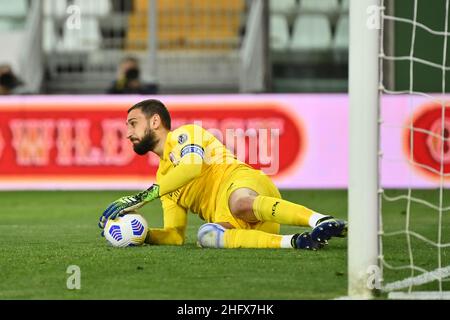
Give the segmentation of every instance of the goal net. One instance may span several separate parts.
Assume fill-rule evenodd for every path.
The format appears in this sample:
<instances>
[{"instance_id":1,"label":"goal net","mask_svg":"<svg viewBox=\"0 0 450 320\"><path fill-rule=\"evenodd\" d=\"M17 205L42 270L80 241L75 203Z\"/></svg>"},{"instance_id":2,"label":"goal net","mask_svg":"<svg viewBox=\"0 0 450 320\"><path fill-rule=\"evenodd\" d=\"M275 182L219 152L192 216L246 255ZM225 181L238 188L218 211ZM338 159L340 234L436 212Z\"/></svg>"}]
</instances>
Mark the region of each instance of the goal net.
<instances>
[{"instance_id":1,"label":"goal net","mask_svg":"<svg viewBox=\"0 0 450 320\"><path fill-rule=\"evenodd\" d=\"M380 163L379 242L379 262L381 279L378 288L392 299L450 299L450 95L447 95L450 79L447 75L450 68L449 18L449 0L428 1L412 0L403 2L401 7L392 0L382 0L380 10L381 23L380 42L380 68L379 87L381 92L380 107ZM383 175L401 171L402 176L393 181ZM393 149L391 138L400 140L397 145L402 147L402 154Z\"/></svg>"},{"instance_id":2,"label":"goal net","mask_svg":"<svg viewBox=\"0 0 450 320\"><path fill-rule=\"evenodd\" d=\"M450 299L450 93L450 61L449 24L450 0L407 0L403 1L385 0L350 0L350 31L349 84L350 106L349 213L349 297L370 298L376 292L393 299Z\"/></svg>"}]
</instances>

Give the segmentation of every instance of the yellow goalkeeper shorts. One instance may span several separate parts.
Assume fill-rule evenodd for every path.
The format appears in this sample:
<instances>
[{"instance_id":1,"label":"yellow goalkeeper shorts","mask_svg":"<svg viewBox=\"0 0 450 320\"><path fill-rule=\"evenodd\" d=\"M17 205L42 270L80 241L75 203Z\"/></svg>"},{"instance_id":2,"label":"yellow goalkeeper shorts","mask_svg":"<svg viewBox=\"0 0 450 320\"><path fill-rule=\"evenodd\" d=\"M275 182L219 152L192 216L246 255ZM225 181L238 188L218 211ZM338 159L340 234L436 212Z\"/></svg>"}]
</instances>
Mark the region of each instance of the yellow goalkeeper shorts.
<instances>
[{"instance_id":1,"label":"yellow goalkeeper shorts","mask_svg":"<svg viewBox=\"0 0 450 320\"><path fill-rule=\"evenodd\" d=\"M247 188L252 190L261 195L273 197L277 198L281 198L279 191L270 178L261 171L246 167L240 167L232 172L230 176L226 178L219 189L216 208L213 217L213 222L217 223L222 222L227 222L231 224L236 228L241 229L254 229L276 234L279 234L280 224L273 222L265 222L249 223L243 220L234 217L230 211L228 204L228 200L233 191L242 188Z\"/></svg>"}]
</instances>

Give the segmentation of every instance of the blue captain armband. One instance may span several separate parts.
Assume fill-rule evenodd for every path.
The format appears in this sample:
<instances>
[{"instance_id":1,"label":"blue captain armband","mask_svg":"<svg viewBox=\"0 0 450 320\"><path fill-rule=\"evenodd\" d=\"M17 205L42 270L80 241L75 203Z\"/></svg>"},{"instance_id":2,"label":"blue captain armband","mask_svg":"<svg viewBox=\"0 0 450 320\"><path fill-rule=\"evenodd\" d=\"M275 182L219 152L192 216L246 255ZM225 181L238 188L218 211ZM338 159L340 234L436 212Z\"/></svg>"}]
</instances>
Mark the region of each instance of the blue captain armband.
<instances>
[{"instance_id":1,"label":"blue captain armband","mask_svg":"<svg viewBox=\"0 0 450 320\"><path fill-rule=\"evenodd\" d=\"M198 154L203 160L204 156L204 151L202 147L198 145L194 144L191 144L187 145L181 149L181 158L182 158L186 155L193 153Z\"/></svg>"}]
</instances>

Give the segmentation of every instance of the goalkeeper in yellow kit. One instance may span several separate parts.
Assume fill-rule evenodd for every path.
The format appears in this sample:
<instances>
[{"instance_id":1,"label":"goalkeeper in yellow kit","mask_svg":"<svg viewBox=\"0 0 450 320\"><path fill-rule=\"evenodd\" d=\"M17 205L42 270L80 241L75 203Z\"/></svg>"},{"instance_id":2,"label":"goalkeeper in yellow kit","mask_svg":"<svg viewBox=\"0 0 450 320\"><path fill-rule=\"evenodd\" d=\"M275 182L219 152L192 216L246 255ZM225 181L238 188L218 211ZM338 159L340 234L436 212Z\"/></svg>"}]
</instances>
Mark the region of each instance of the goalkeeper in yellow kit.
<instances>
[{"instance_id":1,"label":"goalkeeper in yellow kit","mask_svg":"<svg viewBox=\"0 0 450 320\"><path fill-rule=\"evenodd\" d=\"M155 183L149 188L135 195L122 197L109 205L100 218L99 227L103 229L108 219L113 219L119 215L136 210L151 201L160 198L164 214L164 229L150 229L146 239L146 243L155 244L180 245L184 243L188 209L206 222L198 229L198 243L201 247L224 248L291 248L317 250L323 247L331 237L344 237L347 232L347 222L323 215L305 207L282 199L278 190L269 178L262 172L254 169L239 160L220 142L209 132L196 125L184 125L171 132L171 120L169 112L161 101L150 99L141 102L128 109L127 126L127 137L133 144L134 150L139 156L151 151L159 156L160 162ZM312 231L289 235L279 235L280 224L313 227Z\"/></svg>"}]
</instances>

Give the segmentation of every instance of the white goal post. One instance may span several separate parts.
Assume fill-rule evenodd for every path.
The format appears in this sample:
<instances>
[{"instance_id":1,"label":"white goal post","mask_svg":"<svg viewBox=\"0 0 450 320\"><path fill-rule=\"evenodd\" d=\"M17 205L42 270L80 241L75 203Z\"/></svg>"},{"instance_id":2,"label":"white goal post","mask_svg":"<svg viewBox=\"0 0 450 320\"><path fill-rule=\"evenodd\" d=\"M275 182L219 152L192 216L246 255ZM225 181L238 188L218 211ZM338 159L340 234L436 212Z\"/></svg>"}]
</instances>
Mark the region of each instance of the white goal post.
<instances>
[{"instance_id":1,"label":"white goal post","mask_svg":"<svg viewBox=\"0 0 450 320\"><path fill-rule=\"evenodd\" d=\"M378 243L377 233L378 227L378 131L379 93L378 89L379 79L379 64L378 57L380 37L380 31L376 21L380 14L375 11L371 17L369 11L380 7L380 0L350 0L350 14L349 79L349 168L348 207L349 230L348 237L348 293L351 298L371 299L372 291L368 286L369 276L369 267L377 265Z\"/></svg>"},{"instance_id":2,"label":"white goal post","mask_svg":"<svg viewBox=\"0 0 450 320\"><path fill-rule=\"evenodd\" d=\"M450 268L448 254L450 243L448 235L450 206L446 194L450 189L450 104L446 84L446 72L450 71L448 64L449 47L450 0L435 5L431 10L441 10L443 30L432 28L419 20L419 0L412 0L412 17L404 17L401 12L404 7L397 7L398 13L393 12L393 0L350 0L349 12L350 16L349 77L349 164L348 209L349 230L348 237L348 297L355 299L371 299L376 289L393 299L450 299ZM411 31L409 53L389 53L385 49L383 38L388 30L384 30L385 21L400 23L409 27ZM415 84L415 69L416 65L429 67L440 72L443 77L439 94L427 92L435 89L416 89ZM404 61L409 65L409 70L400 75L409 75L409 84L406 88L387 85L383 76L383 64L387 60L393 68L393 62ZM391 189L383 190L382 178L391 177L393 172L382 170L388 161L408 164L399 175L394 175L396 180L405 175L408 182L399 185L408 193L390 197ZM421 56L415 49L426 44L418 42L425 35L442 37L442 62L430 61ZM393 128L407 132L403 142L409 147L401 157L386 156L383 152L389 149L384 142L390 140L391 134L386 139L386 131ZM394 123L383 122L390 111L399 111L399 105L392 106L381 102L394 95L407 97L409 105L405 112L408 122ZM438 111L434 124L424 128L418 124L414 112L425 106L432 100L437 108L428 110ZM382 217L392 218L395 210L385 210L384 204L405 201L404 225L386 224ZM439 165L438 169L426 164L414 152L420 149L420 141L426 141L427 148L434 148L433 159ZM427 180L427 184L413 183L413 170L419 168L431 172L434 180ZM437 203L432 203L425 194L421 198L412 195L419 188L428 188L437 193ZM424 228L417 229L417 225L431 227L436 236L429 237L430 231ZM396 251L387 251L385 244L397 244ZM390 279L389 272L399 274L401 279ZM432 73L428 70L424 79L428 79ZM400 139L394 139L399 150ZM414 98L423 102L415 105ZM427 139L419 139L418 132ZM418 222L413 227L413 216ZM404 248L399 246L401 241L405 243ZM387 12L386 5L391 5Z\"/></svg>"}]
</instances>

